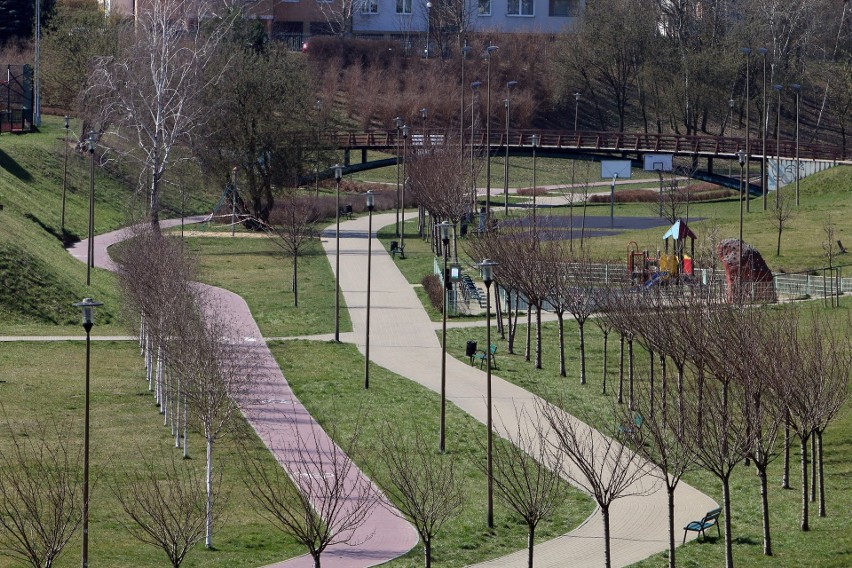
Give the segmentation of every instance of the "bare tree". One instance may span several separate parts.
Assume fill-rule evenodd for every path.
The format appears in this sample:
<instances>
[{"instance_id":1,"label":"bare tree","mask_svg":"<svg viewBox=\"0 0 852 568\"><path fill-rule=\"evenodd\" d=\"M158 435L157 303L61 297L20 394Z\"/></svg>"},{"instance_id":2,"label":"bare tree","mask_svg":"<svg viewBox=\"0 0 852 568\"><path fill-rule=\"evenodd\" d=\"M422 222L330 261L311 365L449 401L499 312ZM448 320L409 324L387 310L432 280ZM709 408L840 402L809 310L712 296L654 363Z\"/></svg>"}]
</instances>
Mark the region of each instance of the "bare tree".
<instances>
[{"instance_id":1,"label":"bare tree","mask_svg":"<svg viewBox=\"0 0 852 568\"><path fill-rule=\"evenodd\" d=\"M137 162L140 167L139 178L141 187L148 186L146 191L151 225L158 231L161 187L166 170L176 161L190 158L189 153L179 151L182 144L188 147L208 115L208 109L201 102L205 91L216 83L220 69L213 70L214 52L230 26L230 19L220 20L212 26L204 23L215 22L210 3L191 0L153 0L142 4L135 18L126 22L120 51L113 57L96 59L91 72L88 112L103 131L109 129L117 142L113 145L108 136L101 144L110 144L126 158Z\"/></svg>"},{"instance_id":2,"label":"bare tree","mask_svg":"<svg viewBox=\"0 0 852 568\"><path fill-rule=\"evenodd\" d=\"M493 449L494 484L499 498L522 518L528 529L528 567L533 568L535 536L536 528L541 521L551 516L565 500L565 494L562 489L560 474L563 469L564 452L554 451L543 436L546 430L540 416L530 416L525 412L516 408L514 421L518 427L510 431L505 427L505 437L511 442L496 444Z\"/></svg>"},{"instance_id":3,"label":"bare tree","mask_svg":"<svg viewBox=\"0 0 852 568\"><path fill-rule=\"evenodd\" d=\"M555 407L541 401L537 410L552 432L554 449L565 453L567 457L567 476L595 499L602 512L604 531L605 566L609 568L611 564L610 537L610 507L615 500L623 497L646 494L652 490L652 484L642 483L647 474L647 464L640 456L615 439L604 435L561 410L558 403Z\"/></svg>"},{"instance_id":4,"label":"bare tree","mask_svg":"<svg viewBox=\"0 0 852 568\"><path fill-rule=\"evenodd\" d=\"M579 335L580 359L580 384L585 385L586 381L585 323L598 307L593 286L589 279L589 272L591 268L591 261L589 257L582 253L571 259L566 272L567 278L565 284L568 289L568 296L567 308L577 322Z\"/></svg>"},{"instance_id":5,"label":"bare tree","mask_svg":"<svg viewBox=\"0 0 852 568\"><path fill-rule=\"evenodd\" d=\"M71 442L70 431L55 424L49 429L40 425L32 432L16 433L7 418L5 428L8 442L0 447L0 551L34 568L51 568L82 522L80 491L82 483L82 449Z\"/></svg>"},{"instance_id":6,"label":"bare tree","mask_svg":"<svg viewBox=\"0 0 852 568\"><path fill-rule=\"evenodd\" d=\"M423 542L425 566L430 568L432 563L432 544L446 521L458 514L464 502L464 494L462 488L463 474L457 471L455 459L452 455L439 454L428 449L431 445L424 442L423 435L419 426L415 425L414 440L401 440L391 423L386 423L380 436L381 446L381 460L388 474L385 490L400 513L414 525Z\"/></svg>"},{"instance_id":7,"label":"bare tree","mask_svg":"<svg viewBox=\"0 0 852 568\"><path fill-rule=\"evenodd\" d=\"M306 438L294 424L295 437L288 442L284 453L289 456L281 467L269 465L264 457L242 445L241 449L245 485L268 519L284 533L291 536L307 548L314 561L314 568L321 568L321 554L330 546L337 544L357 545L355 532L366 520L379 499L375 488L366 477L359 475L351 458L357 447L357 432L348 440L343 448L325 438L315 424L311 434Z\"/></svg>"},{"instance_id":8,"label":"bare tree","mask_svg":"<svg viewBox=\"0 0 852 568\"><path fill-rule=\"evenodd\" d=\"M190 462L178 463L173 454L169 454L171 459L147 460L142 471L136 472L121 471L116 477L112 489L122 508L132 522L124 524L132 536L141 542L160 548L167 556L173 568L179 568L188 553L205 535L207 499L204 480ZM217 494L221 485L221 473L215 484Z\"/></svg>"},{"instance_id":9,"label":"bare tree","mask_svg":"<svg viewBox=\"0 0 852 568\"><path fill-rule=\"evenodd\" d=\"M294 306L298 308L298 257L304 253L304 249L317 238L318 232L316 224L322 216L315 200L305 197L300 197L291 192L285 195L278 208L273 211L268 224L258 221L275 244L292 257L293 266L292 279L292 289L294 296Z\"/></svg>"},{"instance_id":10,"label":"bare tree","mask_svg":"<svg viewBox=\"0 0 852 568\"><path fill-rule=\"evenodd\" d=\"M777 239L776 256L780 256L782 233L784 229L789 227L789 224L795 214L794 203L787 195L783 193L780 187L775 191L779 193L771 210L773 219L777 228Z\"/></svg>"}]
</instances>

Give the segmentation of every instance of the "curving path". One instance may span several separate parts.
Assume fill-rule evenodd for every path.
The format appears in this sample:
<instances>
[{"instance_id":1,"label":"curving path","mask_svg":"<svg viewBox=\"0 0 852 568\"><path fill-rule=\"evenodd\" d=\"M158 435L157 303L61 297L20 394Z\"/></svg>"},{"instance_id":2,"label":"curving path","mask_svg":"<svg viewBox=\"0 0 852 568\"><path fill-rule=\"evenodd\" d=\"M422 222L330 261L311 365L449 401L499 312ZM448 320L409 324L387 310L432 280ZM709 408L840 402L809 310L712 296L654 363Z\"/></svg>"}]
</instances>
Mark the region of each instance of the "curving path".
<instances>
[{"instance_id":1,"label":"curving path","mask_svg":"<svg viewBox=\"0 0 852 568\"><path fill-rule=\"evenodd\" d=\"M316 435L319 452L313 452L309 459L321 461L323 455L327 455L332 442L294 395L265 342L245 302L240 296L222 289L204 285L215 306L223 308L233 316L234 336L242 339L245 345L254 350L253 357L258 375L252 385L243 412L249 422L279 462L293 475L308 475L304 464L300 463L302 456L291 444L299 436L311 446ZM322 565L327 568L363 568L384 563L404 554L417 544L419 538L413 527L388 508L377 506L364 524L355 531L351 545L344 544L331 546L322 553ZM94 263L96 267L115 271L116 267L107 253L107 247L126 238L124 229L94 237ZM313 568L313 560L308 554L271 565L275 568ZM68 249L70 254L81 261L86 262L88 241L84 240ZM353 468L346 480L351 487L367 478L359 469ZM161 222L163 228L178 224L180 219ZM190 222L200 222L202 217L192 218Z\"/></svg>"},{"instance_id":2,"label":"curving path","mask_svg":"<svg viewBox=\"0 0 852 568\"><path fill-rule=\"evenodd\" d=\"M441 350L435 329L416 294L378 240L373 240L370 351L373 362L439 393ZM612 561L614 566L626 566L668 548L667 496L664 488L658 487L646 496L629 497L615 501L611 508ZM340 286L350 311L357 346L363 353L366 330L366 268L368 219L363 217L341 223L340 254ZM562 568L568 566L598 566L603 564L603 526L600 511L596 510L581 526L567 534L536 546L536 566L543 568ZM481 422L486 423L485 372L448 356L447 365L447 399ZM532 412L540 401L535 395L493 375L492 392L496 430L501 434L517 431L516 408ZM681 527L718 505L710 498L681 481L676 494L676 528ZM491 567L525 567L527 563L526 550L482 564ZM325 231L324 247L330 258L336 253L333 227ZM393 223L395 214L381 214L374 217L374 226L381 227ZM448 448L452 443L452 424L448 424Z\"/></svg>"}]
</instances>

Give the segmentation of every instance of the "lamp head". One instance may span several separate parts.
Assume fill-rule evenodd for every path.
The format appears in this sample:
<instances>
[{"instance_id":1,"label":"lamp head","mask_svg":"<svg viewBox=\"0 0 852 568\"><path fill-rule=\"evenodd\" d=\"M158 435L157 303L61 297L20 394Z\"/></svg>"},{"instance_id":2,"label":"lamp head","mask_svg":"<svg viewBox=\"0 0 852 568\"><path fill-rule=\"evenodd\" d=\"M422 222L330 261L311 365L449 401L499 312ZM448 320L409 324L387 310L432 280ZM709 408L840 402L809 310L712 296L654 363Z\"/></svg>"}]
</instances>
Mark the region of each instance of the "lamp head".
<instances>
[{"instance_id":1,"label":"lamp head","mask_svg":"<svg viewBox=\"0 0 852 568\"><path fill-rule=\"evenodd\" d=\"M533 134L531 137L531 143L534 148L535 148L538 146L539 138L537 134Z\"/></svg>"},{"instance_id":2,"label":"lamp head","mask_svg":"<svg viewBox=\"0 0 852 568\"><path fill-rule=\"evenodd\" d=\"M790 85L790 87L791 89L798 94L800 92L801 88L801 84L795 83L794 83Z\"/></svg>"},{"instance_id":3,"label":"lamp head","mask_svg":"<svg viewBox=\"0 0 852 568\"><path fill-rule=\"evenodd\" d=\"M69 129L70 123L70 117L67 115L65 115L64 118L64 127L67 131Z\"/></svg>"},{"instance_id":4,"label":"lamp head","mask_svg":"<svg viewBox=\"0 0 852 568\"><path fill-rule=\"evenodd\" d=\"M489 259L485 259L477 265L480 269L482 278L488 288L493 281L493 270L499 263Z\"/></svg>"},{"instance_id":5,"label":"lamp head","mask_svg":"<svg viewBox=\"0 0 852 568\"><path fill-rule=\"evenodd\" d=\"M779 94L779 96L782 89L783 91L783 85L778 84L774 84L773 86L772 84L772 89L780 93Z\"/></svg>"},{"instance_id":6,"label":"lamp head","mask_svg":"<svg viewBox=\"0 0 852 568\"><path fill-rule=\"evenodd\" d=\"M485 50L487 56L490 57L491 54L499 49L498 46L490 45Z\"/></svg>"},{"instance_id":7,"label":"lamp head","mask_svg":"<svg viewBox=\"0 0 852 568\"><path fill-rule=\"evenodd\" d=\"M334 171L335 181L340 182L342 178L343 172L343 166L338 163L334 165Z\"/></svg>"},{"instance_id":8,"label":"lamp head","mask_svg":"<svg viewBox=\"0 0 852 568\"><path fill-rule=\"evenodd\" d=\"M449 240L449 236L451 224L446 221L441 222L437 226L440 232L440 236L442 241L444 245L448 244Z\"/></svg>"},{"instance_id":9,"label":"lamp head","mask_svg":"<svg viewBox=\"0 0 852 568\"><path fill-rule=\"evenodd\" d=\"M732 110L733 109L735 104L735 100L732 98L730 99L729 100L729 106Z\"/></svg>"},{"instance_id":10,"label":"lamp head","mask_svg":"<svg viewBox=\"0 0 852 568\"><path fill-rule=\"evenodd\" d=\"M84 298L83 301L72 304L74 307L78 307L82 309L82 323L85 328L90 329L94 322L93 315L94 308L104 304L96 301L91 298Z\"/></svg>"},{"instance_id":11,"label":"lamp head","mask_svg":"<svg viewBox=\"0 0 852 568\"><path fill-rule=\"evenodd\" d=\"M372 211L374 207L374 194L371 189L367 191L365 195L366 201L366 206L368 210L368 211L373 212Z\"/></svg>"},{"instance_id":12,"label":"lamp head","mask_svg":"<svg viewBox=\"0 0 852 568\"><path fill-rule=\"evenodd\" d=\"M87 148L90 153L94 152L97 140L95 131L90 131L86 140L87 144Z\"/></svg>"},{"instance_id":13,"label":"lamp head","mask_svg":"<svg viewBox=\"0 0 852 568\"><path fill-rule=\"evenodd\" d=\"M518 85L518 81L513 81L515 80L511 81L508 81L506 84L507 91Z\"/></svg>"},{"instance_id":14,"label":"lamp head","mask_svg":"<svg viewBox=\"0 0 852 568\"><path fill-rule=\"evenodd\" d=\"M398 116L394 118L395 125L397 129L400 129L401 128L403 124L403 119L402 121L401 117Z\"/></svg>"},{"instance_id":15,"label":"lamp head","mask_svg":"<svg viewBox=\"0 0 852 568\"><path fill-rule=\"evenodd\" d=\"M752 49L748 47L744 47L740 49L741 53L742 53L747 57L749 57L752 51Z\"/></svg>"},{"instance_id":16,"label":"lamp head","mask_svg":"<svg viewBox=\"0 0 852 568\"><path fill-rule=\"evenodd\" d=\"M409 133L409 126L407 125L403 125L402 130L402 134L403 138L407 138Z\"/></svg>"},{"instance_id":17,"label":"lamp head","mask_svg":"<svg viewBox=\"0 0 852 568\"><path fill-rule=\"evenodd\" d=\"M419 112L422 119L426 119L428 115L428 111L426 108L422 108Z\"/></svg>"},{"instance_id":18,"label":"lamp head","mask_svg":"<svg viewBox=\"0 0 852 568\"><path fill-rule=\"evenodd\" d=\"M578 102L582 96L582 93L578 92L575 92L573 95L576 101Z\"/></svg>"},{"instance_id":19,"label":"lamp head","mask_svg":"<svg viewBox=\"0 0 852 568\"><path fill-rule=\"evenodd\" d=\"M739 163L741 167L745 165L746 157L746 152L742 149L741 149L736 152Z\"/></svg>"},{"instance_id":20,"label":"lamp head","mask_svg":"<svg viewBox=\"0 0 852 568\"><path fill-rule=\"evenodd\" d=\"M482 84L481 81L475 81L470 84L471 89L477 89L477 88L481 87Z\"/></svg>"},{"instance_id":21,"label":"lamp head","mask_svg":"<svg viewBox=\"0 0 852 568\"><path fill-rule=\"evenodd\" d=\"M315 102L315 108L318 112L319 111L321 110L323 105L322 100L318 98Z\"/></svg>"},{"instance_id":22,"label":"lamp head","mask_svg":"<svg viewBox=\"0 0 852 568\"><path fill-rule=\"evenodd\" d=\"M768 49L764 47L761 47L756 50L760 55L761 55L765 57L768 51Z\"/></svg>"}]
</instances>

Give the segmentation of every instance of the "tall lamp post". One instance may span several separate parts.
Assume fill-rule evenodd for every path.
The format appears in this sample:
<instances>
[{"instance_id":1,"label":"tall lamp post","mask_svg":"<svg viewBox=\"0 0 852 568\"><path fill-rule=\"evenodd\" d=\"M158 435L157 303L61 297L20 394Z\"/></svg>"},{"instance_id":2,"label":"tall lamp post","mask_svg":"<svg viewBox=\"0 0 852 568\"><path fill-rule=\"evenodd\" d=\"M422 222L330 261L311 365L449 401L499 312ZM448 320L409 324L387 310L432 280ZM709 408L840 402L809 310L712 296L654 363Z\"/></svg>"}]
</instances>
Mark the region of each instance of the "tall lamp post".
<instances>
[{"instance_id":1,"label":"tall lamp post","mask_svg":"<svg viewBox=\"0 0 852 568\"><path fill-rule=\"evenodd\" d=\"M731 130L734 130L734 112L735 100L731 97L728 102L729 102L729 104L730 126Z\"/></svg>"},{"instance_id":2,"label":"tall lamp post","mask_svg":"<svg viewBox=\"0 0 852 568\"><path fill-rule=\"evenodd\" d=\"M789 86L795 92L796 104L795 146L796 174L795 200L797 208L800 204L800 166L799 143L800 124L799 120L800 116L800 95L801 85L797 83L794 83Z\"/></svg>"},{"instance_id":3,"label":"tall lamp post","mask_svg":"<svg viewBox=\"0 0 852 568\"><path fill-rule=\"evenodd\" d=\"M90 333L94 323L93 312L95 307L104 305L90 298L85 298L72 306L82 308L82 324L86 334L85 378L84 395L84 434L83 477L82 524L82 568L88 568L88 527L89 497L89 459L90 419Z\"/></svg>"},{"instance_id":4,"label":"tall lamp post","mask_svg":"<svg viewBox=\"0 0 852 568\"><path fill-rule=\"evenodd\" d=\"M479 265L484 283L486 287L486 344L485 349L486 357L487 379L486 387L487 409L487 527L494 528L493 509L493 459L492 410L491 345L490 288L493 281L493 270L498 263L489 259L485 259Z\"/></svg>"},{"instance_id":5,"label":"tall lamp post","mask_svg":"<svg viewBox=\"0 0 852 568\"><path fill-rule=\"evenodd\" d=\"M742 282L741 278L742 266L743 232L743 195L748 189L748 182L745 176L745 166L747 161L748 155L744 150L740 149L737 153L740 169L740 181L739 234L738 259L737 282L737 293L739 298L742 299Z\"/></svg>"},{"instance_id":6,"label":"tall lamp post","mask_svg":"<svg viewBox=\"0 0 852 568\"><path fill-rule=\"evenodd\" d=\"M491 175L491 140L490 136L491 114L490 115L491 107L491 63L492 55L499 47L490 44L485 50L485 54L487 61L487 87L486 120L486 151L487 155L486 164L486 224L490 219L490 203Z\"/></svg>"},{"instance_id":7,"label":"tall lamp post","mask_svg":"<svg viewBox=\"0 0 852 568\"><path fill-rule=\"evenodd\" d=\"M405 240L405 221L404 217L405 201L405 192L407 181L407 170L405 161L407 156L407 147L409 135L409 126L404 124L402 128L403 146L403 173L401 189L400 204L400 213L401 217L400 222L400 246L402 250L404 250Z\"/></svg>"},{"instance_id":8,"label":"tall lamp post","mask_svg":"<svg viewBox=\"0 0 852 568\"><path fill-rule=\"evenodd\" d=\"M583 95L579 92L575 92L573 95L575 99L575 107L574 128L575 133L578 127L578 113L579 101Z\"/></svg>"},{"instance_id":9,"label":"tall lamp post","mask_svg":"<svg viewBox=\"0 0 852 568\"><path fill-rule=\"evenodd\" d=\"M339 342L340 320L340 291L339 293L340 272L340 186L342 178L343 168L339 163L334 166L334 173L336 184L336 212L335 251L335 342Z\"/></svg>"},{"instance_id":10,"label":"tall lamp post","mask_svg":"<svg viewBox=\"0 0 852 568\"><path fill-rule=\"evenodd\" d=\"M67 177L67 145L70 122L70 117L65 114L64 121L64 125L65 131L63 144L64 148L64 158L63 181L61 205L61 214L60 225L63 242L65 241L65 229L64 227L65 223L66 201Z\"/></svg>"},{"instance_id":11,"label":"tall lamp post","mask_svg":"<svg viewBox=\"0 0 852 568\"><path fill-rule=\"evenodd\" d=\"M91 268L94 267L94 177L94 160L96 141L96 133L90 130L87 140L87 146L90 156L90 182L89 201L88 224L88 231L87 264L86 285L90 287L91 277Z\"/></svg>"},{"instance_id":12,"label":"tall lamp post","mask_svg":"<svg viewBox=\"0 0 852 568\"><path fill-rule=\"evenodd\" d=\"M470 84L472 94L471 127L470 152L470 172L472 188L472 200L475 209L477 198L477 192L474 159L474 132L476 115L473 111L473 105L475 101L475 96L482 84L480 81L475 81Z\"/></svg>"},{"instance_id":13,"label":"tall lamp post","mask_svg":"<svg viewBox=\"0 0 852 568\"><path fill-rule=\"evenodd\" d=\"M533 165L533 205L532 224L533 232L537 231L537 222L536 218L537 206L536 196L537 192L536 165L536 152L539 140L537 134L533 134L531 138L532 147Z\"/></svg>"},{"instance_id":14,"label":"tall lamp post","mask_svg":"<svg viewBox=\"0 0 852 568\"><path fill-rule=\"evenodd\" d=\"M776 209L780 203L781 177L780 158L780 130L781 108L781 95L784 85L776 84L771 87L778 93L777 101L776 138L776 153L775 176L776 194L775 203Z\"/></svg>"},{"instance_id":15,"label":"tall lamp post","mask_svg":"<svg viewBox=\"0 0 852 568\"><path fill-rule=\"evenodd\" d=\"M460 149L460 164L463 168L464 162L464 138L465 116L465 70L465 66L467 55L471 50L470 46L467 45L467 41L466 39L464 45L461 49L461 81L460 90L461 94L460 111L460 119L459 123L460 131L459 145Z\"/></svg>"},{"instance_id":16,"label":"tall lamp post","mask_svg":"<svg viewBox=\"0 0 852 568\"><path fill-rule=\"evenodd\" d=\"M504 213L508 216L508 200L509 178L509 146L510 124L510 99L511 89L519 83L516 81L510 81L506 83L506 97L504 100L504 105L506 110L505 131L506 129L504 170Z\"/></svg>"},{"instance_id":17,"label":"tall lamp post","mask_svg":"<svg viewBox=\"0 0 852 568\"><path fill-rule=\"evenodd\" d=\"M430 52L430 46L431 24L431 12L432 2L426 2L426 8L427 30L426 37L425 58L429 60Z\"/></svg>"},{"instance_id":18,"label":"tall lamp post","mask_svg":"<svg viewBox=\"0 0 852 568\"><path fill-rule=\"evenodd\" d=\"M761 173L761 184L763 203L763 211L767 209L768 192L766 156L766 133L768 120L767 113L768 109L767 104L766 67L766 55L768 51L765 47L757 48L757 52L761 55L763 60L762 65L763 70L762 87L762 121L761 128L762 150Z\"/></svg>"},{"instance_id":19,"label":"tall lamp post","mask_svg":"<svg viewBox=\"0 0 852 568\"><path fill-rule=\"evenodd\" d=\"M741 49L741 51L744 55L746 59L745 99L746 119L745 145L746 163L751 150L750 141L750 70L750 56L752 51L751 48L746 47Z\"/></svg>"},{"instance_id":20,"label":"tall lamp post","mask_svg":"<svg viewBox=\"0 0 852 568\"><path fill-rule=\"evenodd\" d=\"M421 119L422 129L422 145L425 149L427 139L426 132L426 123L428 115L428 109L424 107L419 111Z\"/></svg>"},{"instance_id":21,"label":"tall lamp post","mask_svg":"<svg viewBox=\"0 0 852 568\"><path fill-rule=\"evenodd\" d=\"M371 267L372 235L372 216L374 205L374 195L372 191L368 191L365 195L366 199L366 206L369 213L368 228L368 232L367 236L368 240L367 277L366 317L365 365L364 384L365 389L369 389L369 370L370 358L369 354L370 344L370 311L371 289Z\"/></svg>"},{"instance_id":22,"label":"tall lamp post","mask_svg":"<svg viewBox=\"0 0 852 568\"><path fill-rule=\"evenodd\" d=\"M449 291L452 286L450 276L448 273L448 247L450 239L449 235L451 224L445 221L437 225L443 246L443 282L444 286L443 293L442 336L441 392L440 430L439 443L439 449L440 453L445 453L445 422L446 400L446 360L447 322Z\"/></svg>"},{"instance_id":23,"label":"tall lamp post","mask_svg":"<svg viewBox=\"0 0 852 568\"><path fill-rule=\"evenodd\" d=\"M316 99L315 104L315 108L317 115L317 131L315 153L315 194L317 198L319 195L319 149L320 127L320 118L323 104L321 99Z\"/></svg>"},{"instance_id":24,"label":"tall lamp post","mask_svg":"<svg viewBox=\"0 0 852 568\"><path fill-rule=\"evenodd\" d=\"M396 138L396 172L397 176L396 193L396 236L400 237L400 145L401 131L403 124L402 118L398 116L394 118L394 120L397 135Z\"/></svg>"}]
</instances>

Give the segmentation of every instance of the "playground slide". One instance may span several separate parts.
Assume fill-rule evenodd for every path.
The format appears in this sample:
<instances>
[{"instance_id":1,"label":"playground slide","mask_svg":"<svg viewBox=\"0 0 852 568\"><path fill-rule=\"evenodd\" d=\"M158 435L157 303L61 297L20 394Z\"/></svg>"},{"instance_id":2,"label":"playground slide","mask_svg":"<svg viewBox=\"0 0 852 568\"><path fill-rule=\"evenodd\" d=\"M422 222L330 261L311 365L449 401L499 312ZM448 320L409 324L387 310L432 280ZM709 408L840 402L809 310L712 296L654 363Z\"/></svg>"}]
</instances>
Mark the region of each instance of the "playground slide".
<instances>
[{"instance_id":1,"label":"playground slide","mask_svg":"<svg viewBox=\"0 0 852 568\"><path fill-rule=\"evenodd\" d=\"M668 278L669 272L658 272L652 274L648 281L645 283L645 287L649 288L655 285Z\"/></svg>"}]
</instances>

